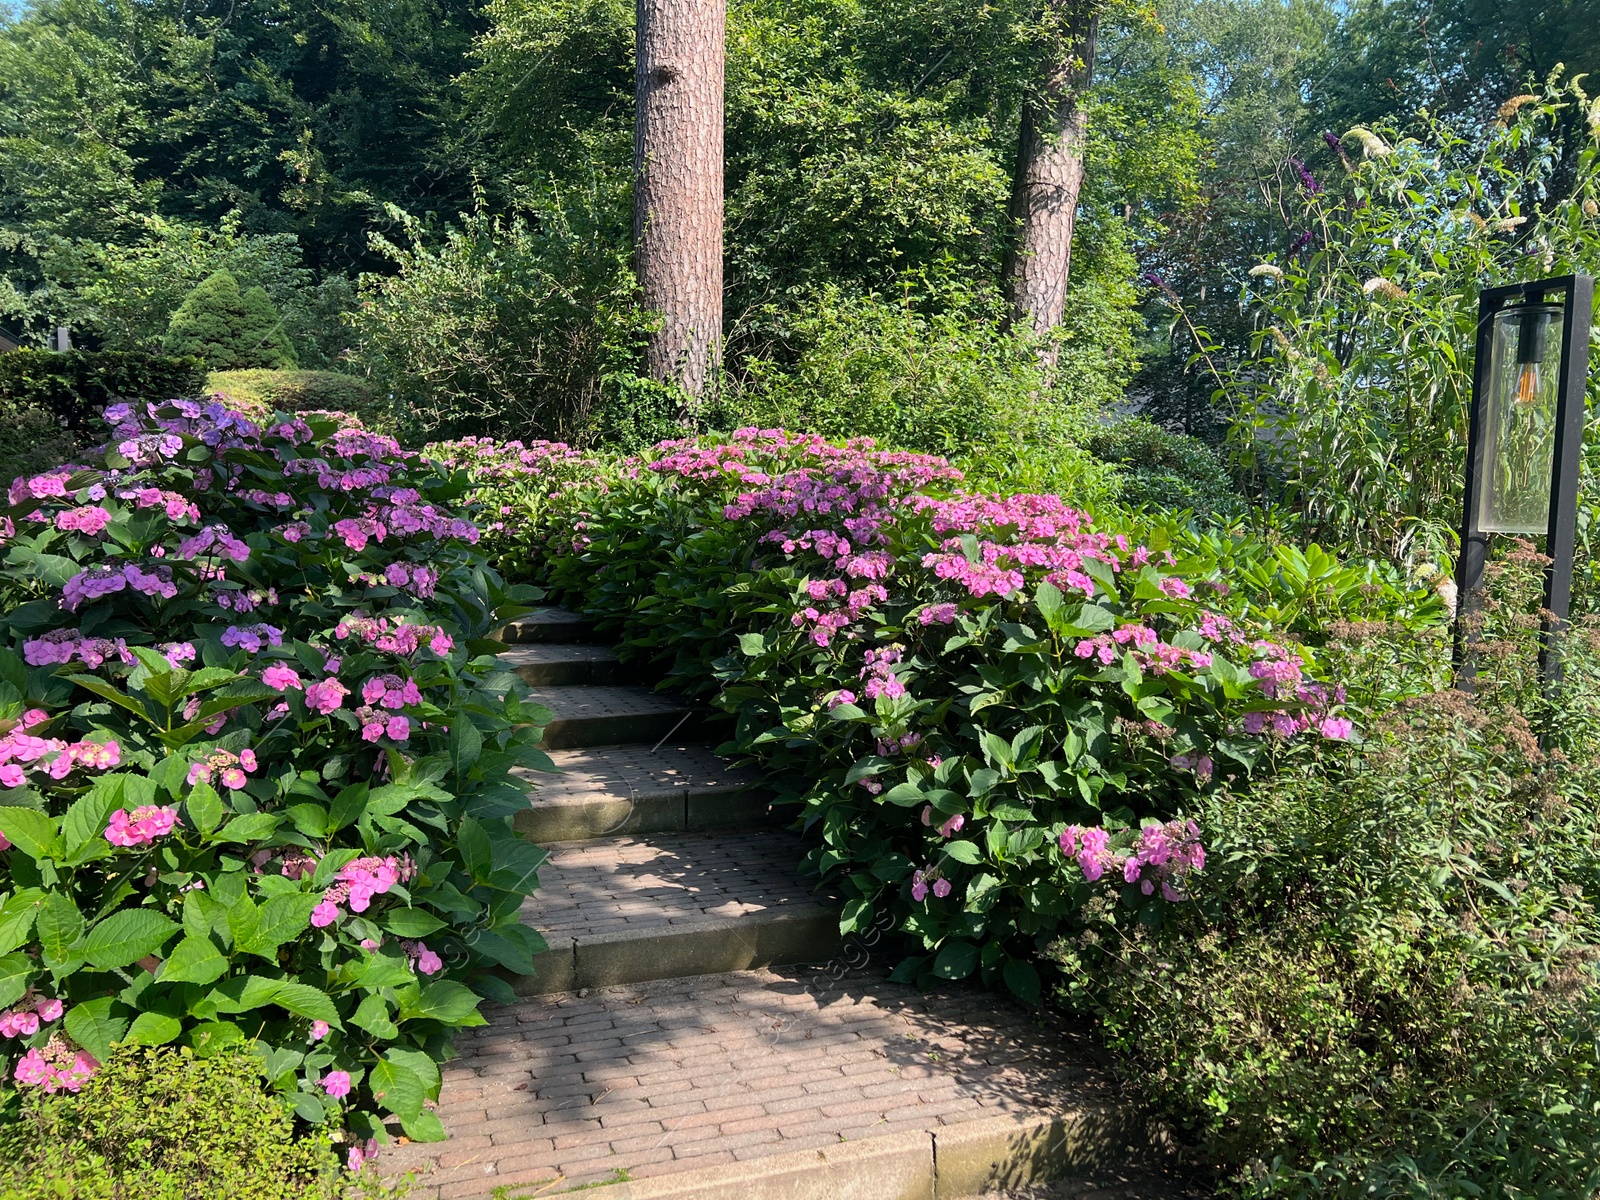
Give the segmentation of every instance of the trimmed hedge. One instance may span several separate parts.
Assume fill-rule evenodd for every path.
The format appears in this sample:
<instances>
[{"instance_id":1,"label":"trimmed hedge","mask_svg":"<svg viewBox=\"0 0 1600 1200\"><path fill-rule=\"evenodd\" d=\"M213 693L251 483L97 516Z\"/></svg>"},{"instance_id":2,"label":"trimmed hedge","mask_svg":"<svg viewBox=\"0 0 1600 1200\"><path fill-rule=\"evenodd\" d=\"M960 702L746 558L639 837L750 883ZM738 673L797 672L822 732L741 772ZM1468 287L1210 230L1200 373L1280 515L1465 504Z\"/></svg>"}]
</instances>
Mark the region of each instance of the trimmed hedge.
<instances>
[{"instance_id":1,"label":"trimmed hedge","mask_svg":"<svg viewBox=\"0 0 1600 1200\"><path fill-rule=\"evenodd\" d=\"M205 372L198 360L139 352L47 351L20 350L0 355L0 414L26 409L40 409L52 414L63 427L78 432L92 432L105 409L112 403L154 401L176 396L197 396L205 390Z\"/></svg>"},{"instance_id":2,"label":"trimmed hedge","mask_svg":"<svg viewBox=\"0 0 1600 1200\"><path fill-rule=\"evenodd\" d=\"M223 394L234 409L255 416L273 412L339 411L359 415L369 427L383 426L386 413L380 410L381 397L371 383L362 377L332 371L251 369L211 372L205 380L206 391Z\"/></svg>"}]
</instances>

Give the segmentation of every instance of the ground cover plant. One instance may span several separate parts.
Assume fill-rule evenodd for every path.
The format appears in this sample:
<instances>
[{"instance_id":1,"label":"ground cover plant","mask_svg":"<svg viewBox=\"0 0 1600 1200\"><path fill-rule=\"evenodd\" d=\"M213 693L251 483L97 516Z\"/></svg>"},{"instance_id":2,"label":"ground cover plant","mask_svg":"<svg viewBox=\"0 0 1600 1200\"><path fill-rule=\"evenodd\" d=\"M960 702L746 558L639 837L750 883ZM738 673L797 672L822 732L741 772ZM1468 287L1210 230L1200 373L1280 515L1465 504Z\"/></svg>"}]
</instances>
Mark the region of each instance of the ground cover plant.
<instances>
[{"instance_id":1,"label":"ground cover plant","mask_svg":"<svg viewBox=\"0 0 1600 1200\"><path fill-rule=\"evenodd\" d=\"M0 1052L6 1067L0 1114L14 1117L22 1092L78 1092L120 1044L186 1047L201 1058L246 1044L271 1087L303 1122L381 1140L386 1120L415 1140L444 1136L429 1108L453 1031L478 1023L481 998L511 996L500 971L528 972L540 942L516 917L544 854L512 834L508 817L526 798L508 774L513 764L549 765L535 745L547 713L526 703L480 639L519 608L475 546L478 528L458 514L460 484L387 438L325 420L276 415L259 425L217 404L175 403L110 409L111 442L90 462L16 480L6 500L0 588Z\"/></svg>"}]
</instances>

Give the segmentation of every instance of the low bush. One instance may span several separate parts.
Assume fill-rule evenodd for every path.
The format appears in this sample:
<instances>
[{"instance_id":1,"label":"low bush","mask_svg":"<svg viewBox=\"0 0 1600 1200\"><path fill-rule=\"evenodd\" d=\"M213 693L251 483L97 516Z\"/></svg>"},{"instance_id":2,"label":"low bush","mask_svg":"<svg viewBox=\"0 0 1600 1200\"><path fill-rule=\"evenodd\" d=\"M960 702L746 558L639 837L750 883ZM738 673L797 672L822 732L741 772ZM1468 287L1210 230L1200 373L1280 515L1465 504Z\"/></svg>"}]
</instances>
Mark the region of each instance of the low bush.
<instances>
[{"instance_id":1,"label":"low bush","mask_svg":"<svg viewBox=\"0 0 1600 1200\"><path fill-rule=\"evenodd\" d=\"M13 483L0 532L0 900L0 1048L13 1089L76 1089L120 1043L189 1046L200 1058L246 1042L300 1119L378 1137L390 1116L415 1140L444 1136L428 1108L453 1031L478 1023L481 997L511 998L501 969L528 973L541 942L516 916L544 855L512 833L509 815L526 802L513 765L549 766L536 745L546 710L523 704L521 684L498 668L486 635L518 607L476 549L477 527L455 514L463 483L379 435L280 414L261 426L219 405L177 401L157 408L112 407L113 438L91 466L70 466ZM0 1093L0 1114L16 1110L17 1090Z\"/></svg>"},{"instance_id":2,"label":"low bush","mask_svg":"<svg viewBox=\"0 0 1600 1200\"><path fill-rule=\"evenodd\" d=\"M712 420L719 427L801 428L835 440L865 436L883 445L952 457L970 454L1010 461L1025 445L1052 460L1052 469L1077 483L1077 495L1097 497L1106 494L1105 472L1078 446L1092 419L1088 405L1060 401L1049 392L1050 374L1034 345L1005 331L999 297L928 285L899 299L852 295L830 286L784 325L785 354L744 360Z\"/></svg>"},{"instance_id":3,"label":"low bush","mask_svg":"<svg viewBox=\"0 0 1600 1200\"><path fill-rule=\"evenodd\" d=\"M404 1188L385 1188L364 1165L368 1147L363 1144L338 1145L325 1130L307 1134L297 1131L292 1112L264 1083L261 1059L239 1044L202 1059L188 1048L147 1048L124 1044L76 1093L29 1092L16 1125L0 1128L0 1200L116 1200L135 1195L144 1200L372 1200L404 1195Z\"/></svg>"},{"instance_id":4,"label":"low bush","mask_svg":"<svg viewBox=\"0 0 1600 1200\"><path fill-rule=\"evenodd\" d=\"M397 209L389 210L406 243L375 237L374 246L394 264L393 273L363 276L361 305L349 317L356 344L355 361L395 404L396 420L409 437L442 437L489 433L503 437L555 437L579 444L632 448L674 434L682 396L637 372L652 320L639 309L627 246L613 232L628 225L625 199L597 190L588 194L552 195L503 217L489 213L480 195L476 211L461 214L457 225L437 232Z\"/></svg>"},{"instance_id":5,"label":"low bush","mask_svg":"<svg viewBox=\"0 0 1600 1200\"><path fill-rule=\"evenodd\" d=\"M1173 511L1189 511L1202 520L1226 519L1240 514L1244 500L1232 485L1227 468L1218 453L1197 438L1170 432L1147 420L1130 417L1093 429L1085 439L1085 448L1096 458L1117 467L1121 483L1119 498L1131 507Z\"/></svg>"},{"instance_id":6,"label":"low bush","mask_svg":"<svg viewBox=\"0 0 1600 1200\"><path fill-rule=\"evenodd\" d=\"M206 379L206 391L221 394L228 406L258 420L278 411L289 413L343 412L359 418L364 426L381 431L393 421L387 402L380 397L370 381L358 376L330 371L252 369L210 372Z\"/></svg>"}]
</instances>

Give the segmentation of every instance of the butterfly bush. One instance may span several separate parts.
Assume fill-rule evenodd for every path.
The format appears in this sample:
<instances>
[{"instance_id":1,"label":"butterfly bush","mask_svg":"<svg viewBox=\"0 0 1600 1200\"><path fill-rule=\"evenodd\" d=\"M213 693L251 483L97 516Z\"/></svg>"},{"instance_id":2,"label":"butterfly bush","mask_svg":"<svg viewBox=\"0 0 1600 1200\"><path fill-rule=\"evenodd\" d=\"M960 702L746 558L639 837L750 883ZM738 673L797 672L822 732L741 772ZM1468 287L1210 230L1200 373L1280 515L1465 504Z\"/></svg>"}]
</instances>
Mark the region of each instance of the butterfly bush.
<instances>
[{"instance_id":1,"label":"butterfly bush","mask_svg":"<svg viewBox=\"0 0 1600 1200\"><path fill-rule=\"evenodd\" d=\"M547 717L495 663L487 635L516 609L515 596L486 565L459 476L379 435L337 421L275 415L256 422L219 404L111 408L111 441L89 461L11 482L0 521L0 843L0 1118L15 1108L17 1089L77 1090L118 1042L189 1045L202 1055L242 1040L303 1121L345 1126L362 1162L391 1126L418 1140L444 1136L430 1107L452 1031L481 1023L480 1001L513 995L504 973L528 973L543 942L516 918L521 899L536 886L542 852L514 836L509 819L527 800L511 769L550 766L535 744Z\"/></svg>"},{"instance_id":2,"label":"butterfly bush","mask_svg":"<svg viewBox=\"0 0 1600 1200\"><path fill-rule=\"evenodd\" d=\"M963 491L961 473L940 457L881 451L865 438L839 445L789 431L745 429L726 437L666 442L636 460L574 464L566 451L543 478L543 458L472 448L501 471L513 457L524 488L543 497L502 535L523 538L529 571L619 635L624 649L661 660L678 686L709 698L734 719L728 748L772 768L812 838L806 864L844 894L843 931L864 930L887 915L922 948L899 967L903 978L986 976L1030 998L1039 993L1034 954L1080 907L1104 895L1159 923L1204 872L1204 832L1186 823L1201 793L1355 734L1342 690L1305 647L1267 632L1235 598L1223 570L1184 575L1171 553L1095 521L1056 495L980 495Z\"/></svg>"}]
</instances>

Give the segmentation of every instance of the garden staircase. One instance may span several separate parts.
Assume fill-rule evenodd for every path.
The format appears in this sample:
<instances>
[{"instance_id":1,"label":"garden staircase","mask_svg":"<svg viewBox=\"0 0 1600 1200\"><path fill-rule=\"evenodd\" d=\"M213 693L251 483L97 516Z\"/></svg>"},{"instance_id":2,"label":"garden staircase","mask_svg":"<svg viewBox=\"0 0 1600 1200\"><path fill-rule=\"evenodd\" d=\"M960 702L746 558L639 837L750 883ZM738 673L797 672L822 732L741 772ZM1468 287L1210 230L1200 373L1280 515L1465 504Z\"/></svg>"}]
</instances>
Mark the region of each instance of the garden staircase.
<instances>
[{"instance_id":1,"label":"garden staircase","mask_svg":"<svg viewBox=\"0 0 1600 1200\"><path fill-rule=\"evenodd\" d=\"M551 853L522 917L550 943L516 1006L490 1007L488 1025L456 1040L460 1057L445 1067L439 1111L451 1140L388 1153L387 1172L415 1171L426 1200L511 1200L583 1189L587 1200L928 1200L984 1194L1101 1164L1152 1160L1147 1131L1124 1117L1079 1036L1041 1030L1023 1009L971 986L927 995L886 980L893 958L881 947L839 940L836 905L797 874L802 842L775 820L755 774L731 769L703 743L705 712L650 689L574 613L544 608L507 627L503 658L554 713L544 743L561 774L527 773L531 800L515 827ZM1163 1183L1146 1183L1127 1195L1176 1195Z\"/></svg>"}]
</instances>

